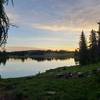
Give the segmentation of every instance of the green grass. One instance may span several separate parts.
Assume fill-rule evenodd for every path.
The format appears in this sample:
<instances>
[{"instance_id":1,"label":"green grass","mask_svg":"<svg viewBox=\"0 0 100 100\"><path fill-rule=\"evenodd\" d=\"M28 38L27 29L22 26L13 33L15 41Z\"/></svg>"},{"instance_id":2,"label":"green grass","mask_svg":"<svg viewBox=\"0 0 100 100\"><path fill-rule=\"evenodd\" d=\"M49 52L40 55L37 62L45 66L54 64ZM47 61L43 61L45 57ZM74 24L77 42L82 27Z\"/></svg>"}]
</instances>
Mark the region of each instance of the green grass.
<instances>
[{"instance_id":1,"label":"green grass","mask_svg":"<svg viewBox=\"0 0 100 100\"><path fill-rule=\"evenodd\" d=\"M79 67L81 66L76 66L68 68L66 67L59 68L50 70L42 74L40 74L34 77L19 78L11 79L1 79L0 82L0 95L8 94L12 94L19 96L19 98L22 96L28 98L27 100L100 100L100 81L98 80L99 76L95 76L95 75L91 77L84 78L70 79L61 79L55 78L55 76L57 73L70 72L84 72L91 71L100 67L100 63L97 64L85 66ZM54 94L51 93L51 94L48 92L54 92ZM21 99L17 99L19 100Z\"/></svg>"},{"instance_id":2,"label":"green grass","mask_svg":"<svg viewBox=\"0 0 100 100\"><path fill-rule=\"evenodd\" d=\"M44 73L43 73L38 76L45 77L52 77L59 73L72 72L89 72L98 68L100 68L100 63L96 63L98 64L92 64L84 66L78 66L66 67L66 66L54 69L49 70Z\"/></svg>"}]
</instances>

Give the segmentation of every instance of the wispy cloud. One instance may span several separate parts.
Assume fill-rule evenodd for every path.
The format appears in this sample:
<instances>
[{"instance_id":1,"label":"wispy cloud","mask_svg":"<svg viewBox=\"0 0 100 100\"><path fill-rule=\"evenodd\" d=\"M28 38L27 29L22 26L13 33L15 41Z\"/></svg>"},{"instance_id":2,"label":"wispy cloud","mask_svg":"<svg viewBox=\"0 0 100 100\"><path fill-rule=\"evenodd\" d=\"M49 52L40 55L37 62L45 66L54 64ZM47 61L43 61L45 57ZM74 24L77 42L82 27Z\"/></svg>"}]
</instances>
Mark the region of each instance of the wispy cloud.
<instances>
[{"instance_id":1,"label":"wispy cloud","mask_svg":"<svg viewBox=\"0 0 100 100\"><path fill-rule=\"evenodd\" d=\"M54 25L50 24L33 24L32 27L37 29L49 31L58 32L70 32L68 31L74 32L78 32L82 30L79 28L77 28L69 27L65 25L60 25L62 24L58 25L56 25L52 24Z\"/></svg>"},{"instance_id":2,"label":"wispy cloud","mask_svg":"<svg viewBox=\"0 0 100 100\"><path fill-rule=\"evenodd\" d=\"M15 10L13 11L7 11L8 13L8 15L11 20L11 22L13 22L23 26L30 27L43 30L54 31L66 31L71 32L73 31L78 32L82 30L83 28L86 31L92 28L95 28L96 26L95 22L96 23L99 19L100 21L99 15L100 17L100 10L99 12L100 6L100 1L96 0L75 0L77 1L71 0L43 0L45 1L37 0L30 0L28 1L26 0L22 3L20 3L20 0L14 0L16 1L16 5L18 2L19 6L17 5L16 6L15 8L11 8Z\"/></svg>"}]
</instances>

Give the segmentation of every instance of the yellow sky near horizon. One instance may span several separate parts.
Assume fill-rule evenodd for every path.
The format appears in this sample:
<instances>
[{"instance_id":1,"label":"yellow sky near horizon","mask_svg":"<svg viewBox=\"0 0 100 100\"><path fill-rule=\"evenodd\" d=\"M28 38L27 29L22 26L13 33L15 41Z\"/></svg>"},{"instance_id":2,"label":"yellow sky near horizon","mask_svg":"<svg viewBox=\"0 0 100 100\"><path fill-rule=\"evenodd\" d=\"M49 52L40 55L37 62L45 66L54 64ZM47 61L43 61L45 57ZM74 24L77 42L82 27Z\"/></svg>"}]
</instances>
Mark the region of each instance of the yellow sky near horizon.
<instances>
[{"instance_id":1,"label":"yellow sky near horizon","mask_svg":"<svg viewBox=\"0 0 100 100\"><path fill-rule=\"evenodd\" d=\"M6 51L10 51L8 52L15 51L21 51L34 50L63 50L70 51L74 51L76 49L71 49L67 48L63 49L59 48L61 49L54 49L50 48L52 49L48 48L45 49L41 48L36 48L32 47L34 48L30 47L6 47Z\"/></svg>"}]
</instances>

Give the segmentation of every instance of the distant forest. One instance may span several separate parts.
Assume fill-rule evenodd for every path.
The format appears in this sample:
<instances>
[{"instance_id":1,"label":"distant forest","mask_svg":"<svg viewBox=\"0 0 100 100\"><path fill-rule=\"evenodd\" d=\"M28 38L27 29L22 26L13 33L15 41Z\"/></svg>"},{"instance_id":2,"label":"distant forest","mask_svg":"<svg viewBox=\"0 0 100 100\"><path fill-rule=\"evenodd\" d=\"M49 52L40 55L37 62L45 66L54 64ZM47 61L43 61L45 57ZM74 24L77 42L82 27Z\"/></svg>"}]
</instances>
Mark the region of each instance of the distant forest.
<instances>
[{"instance_id":1,"label":"distant forest","mask_svg":"<svg viewBox=\"0 0 100 100\"><path fill-rule=\"evenodd\" d=\"M66 51L62 50L58 51L46 50L29 50L27 51L21 51L7 52L6 51L0 52L1 57L2 56L4 55L7 56L12 57L16 56L21 57L65 57L65 58L69 57L73 57L74 53L75 52L70 51Z\"/></svg>"}]
</instances>

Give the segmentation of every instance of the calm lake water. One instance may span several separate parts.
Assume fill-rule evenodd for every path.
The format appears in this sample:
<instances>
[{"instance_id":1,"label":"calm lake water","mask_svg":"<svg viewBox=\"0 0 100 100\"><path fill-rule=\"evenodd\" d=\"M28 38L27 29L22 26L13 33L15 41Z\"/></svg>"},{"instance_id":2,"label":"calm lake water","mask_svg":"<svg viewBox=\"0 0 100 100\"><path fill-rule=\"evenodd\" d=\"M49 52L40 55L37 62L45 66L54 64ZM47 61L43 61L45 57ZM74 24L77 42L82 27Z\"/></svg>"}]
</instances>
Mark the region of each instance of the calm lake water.
<instances>
[{"instance_id":1,"label":"calm lake water","mask_svg":"<svg viewBox=\"0 0 100 100\"><path fill-rule=\"evenodd\" d=\"M12 78L19 77L30 76L38 74L39 72L41 73L46 71L47 70L56 68L66 66L71 66L75 65L75 62L73 58L69 58L71 59L58 60L54 60L48 61L49 60L42 61L38 61L30 59L25 60L24 62L20 60L16 59L18 60L11 59L7 60L7 61L5 65L1 64L0 67L0 74L2 78Z\"/></svg>"}]
</instances>

